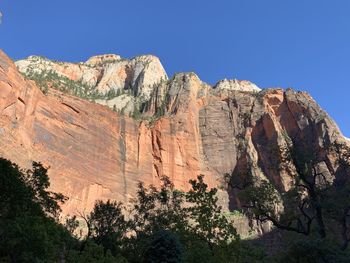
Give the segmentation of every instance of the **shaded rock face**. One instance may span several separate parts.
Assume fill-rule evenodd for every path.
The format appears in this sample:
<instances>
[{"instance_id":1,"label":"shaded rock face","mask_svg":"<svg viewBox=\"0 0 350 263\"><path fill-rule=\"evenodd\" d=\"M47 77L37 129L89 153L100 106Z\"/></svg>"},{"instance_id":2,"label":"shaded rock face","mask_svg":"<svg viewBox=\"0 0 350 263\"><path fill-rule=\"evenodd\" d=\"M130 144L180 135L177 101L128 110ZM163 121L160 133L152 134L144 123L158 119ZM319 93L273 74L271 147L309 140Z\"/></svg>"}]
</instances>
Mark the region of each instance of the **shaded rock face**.
<instances>
[{"instance_id":1,"label":"shaded rock face","mask_svg":"<svg viewBox=\"0 0 350 263\"><path fill-rule=\"evenodd\" d=\"M33 159L51 167L49 171L53 191L60 192L70 198L63 207L63 214L72 214L91 210L96 199L112 199L128 202L135 194L137 182L158 185L162 175L168 176L179 190L189 190L188 181L204 173L206 182L212 187L219 187L220 203L227 209L234 210L241 205L235 189L231 189L224 181L225 173L235 177L250 173L256 176L270 180L281 190L288 190L293 184L294 164L283 162L282 150L292 138L296 141L307 141L307 151L321 151L325 145L336 141L346 142L336 125L308 94L292 90L272 89L261 90L250 82L228 81L219 82L214 88L204 83L193 73L180 73L169 81L148 87L149 101L141 110L142 116L150 117L162 111L157 118L138 120L123 116L102 105L64 94L52 89L46 97L32 81L25 80L11 60L1 51L0 56L0 155L28 168ZM119 66L125 70L135 64L133 71L138 72L137 62L113 62L121 60L116 54L90 58L85 65L72 64L68 78L74 78L86 66L93 82L99 79L98 89L103 89L111 83L117 83ZM155 66L154 70L144 74L138 83L144 88L144 83L151 83L167 75ZM335 162L333 157L325 155L319 169L334 170ZM100 78L99 67L107 60L111 62L114 70ZM25 67L26 62L17 63L18 68ZM148 60L150 56L142 56L138 60Z\"/></svg>"}]
</instances>

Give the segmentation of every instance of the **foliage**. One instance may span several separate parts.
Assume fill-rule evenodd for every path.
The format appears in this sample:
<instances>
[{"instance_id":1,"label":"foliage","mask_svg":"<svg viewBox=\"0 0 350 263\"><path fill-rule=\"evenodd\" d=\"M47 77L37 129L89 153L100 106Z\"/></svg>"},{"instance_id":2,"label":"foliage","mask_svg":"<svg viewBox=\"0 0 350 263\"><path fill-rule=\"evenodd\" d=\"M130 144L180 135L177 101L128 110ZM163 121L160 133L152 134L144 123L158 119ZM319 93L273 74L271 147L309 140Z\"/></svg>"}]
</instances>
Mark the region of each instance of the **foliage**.
<instances>
[{"instance_id":1,"label":"foliage","mask_svg":"<svg viewBox=\"0 0 350 263\"><path fill-rule=\"evenodd\" d=\"M285 162L291 161L295 166L295 174L293 175L295 179L294 187L285 192L277 192L276 187L266 180L253 180L245 186L243 191L240 194L247 212L254 218L262 222L269 221L276 227L280 229L293 232L307 236L311 235L316 231L320 239L325 239L329 236L336 239L338 243L342 243L341 248L345 250L350 240L350 233L349 229L350 219L350 184L349 180L350 170L350 154L345 145L337 144L330 145L317 152L310 152L306 151L301 142L293 141L294 146L286 149L286 154L284 154ZM327 163L324 153L335 155L339 161L338 168L333 174L327 173L318 166L322 162Z\"/></svg>"},{"instance_id":2,"label":"foliage","mask_svg":"<svg viewBox=\"0 0 350 263\"><path fill-rule=\"evenodd\" d=\"M146 247L144 255L144 263L159 263L166 262L179 263L183 262L183 249L181 244L177 236L173 232L165 230L161 230L153 234L150 240Z\"/></svg>"},{"instance_id":3,"label":"foliage","mask_svg":"<svg viewBox=\"0 0 350 263\"><path fill-rule=\"evenodd\" d=\"M7 260L11 262L38 262L53 261L61 257L64 252L64 247L69 247L73 240L67 230L61 225L55 221L58 217L60 210L58 202L65 201L62 195L53 193L47 190L50 185L46 174L47 170L39 163L33 163L33 168L29 170L22 170L16 165L4 159L0 159L0 259Z\"/></svg>"},{"instance_id":4,"label":"foliage","mask_svg":"<svg viewBox=\"0 0 350 263\"><path fill-rule=\"evenodd\" d=\"M120 246L128 228L128 224L122 212L122 204L108 200L105 204L101 201L97 201L93 210L88 218L88 226L90 227L88 237L92 236L92 240L101 245L107 250L111 251L113 255L117 255L119 251L119 246Z\"/></svg>"},{"instance_id":5,"label":"foliage","mask_svg":"<svg viewBox=\"0 0 350 263\"><path fill-rule=\"evenodd\" d=\"M70 263L127 263L128 261L124 258L120 256L114 257L110 252L110 251L105 252L105 250L103 246L99 245L92 241L88 240L85 244L84 248L81 250L70 250L67 256L67 262Z\"/></svg>"},{"instance_id":6,"label":"foliage","mask_svg":"<svg viewBox=\"0 0 350 263\"><path fill-rule=\"evenodd\" d=\"M336 147L343 159L339 164L338 177L331 186L315 179L315 201L305 187L310 177L306 177L307 165L298 182L304 192L298 188L279 194L273 185L266 180L252 180L242 192L242 200L246 201L246 211L260 221L270 221L277 227L295 234L291 239L284 243L283 250L274 257L267 257L265 251L254 245L240 239L227 215L218 204L217 189L208 187L202 175L190 181L191 189L187 192L177 191L168 177L162 177L160 187L151 186L147 187L140 183L138 187L137 195L131 207L127 208L121 203L109 200L105 202L97 201L90 214L81 216L86 221L89 231L85 238L79 239L73 235L79 225L75 216L67 218L64 226L57 221L60 213L59 203L64 202L65 198L61 195L48 191L50 185L47 175L47 169L35 161L31 169L24 170L4 159L0 159L0 262L98 262L104 263L115 262L162 262L217 263L228 262L232 263L255 262L347 262L349 255L346 249L348 234L347 208L349 204L348 163L343 160L349 160L347 153L340 147ZM320 207L327 237L321 236L319 223L315 222L317 217L316 204ZM340 243L335 229L339 229L344 239ZM306 228L308 217L312 218L309 229Z\"/></svg>"},{"instance_id":7,"label":"foliage","mask_svg":"<svg viewBox=\"0 0 350 263\"><path fill-rule=\"evenodd\" d=\"M57 219L57 218L61 210L58 203L63 202L67 199L62 194L58 194L47 190L50 185L47 174L47 169L37 162L33 162L32 169L24 170L20 170L17 165L13 164L7 160L0 158L0 208L0 218L10 218L18 216L24 213L39 215L46 214Z\"/></svg>"},{"instance_id":8,"label":"foliage","mask_svg":"<svg viewBox=\"0 0 350 263\"><path fill-rule=\"evenodd\" d=\"M43 210L49 215L57 219L61 210L59 203L65 203L66 197L61 194L55 193L47 190L50 185L49 179L47 175L47 169L41 163L33 162L32 165L32 169L28 170L24 173L23 180L26 186L33 191L33 196L32 200L36 203L40 205Z\"/></svg>"},{"instance_id":9,"label":"foliage","mask_svg":"<svg viewBox=\"0 0 350 263\"><path fill-rule=\"evenodd\" d=\"M192 223L191 230L205 241L213 252L213 246L222 242L228 243L238 238L235 228L233 226L222 213L221 208L217 203L218 199L216 195L217 193L217 188L208 189L208 185L204 183L203 176L198 176L197 180L190 180L190 184L192 185L192 189L187 193L186 198L187 202L191 204L188 210L190 219L194 222Z\"/></svg>"},{"instance_id":10,"label":"foliage","mask_svg":"<svg viewBox=\"0 0 350 263\"><path fill-rule=\"evenodd\" d=\"M186 262L214 262L221 250L234 242L239 242L238 236L232 225L226 218L221 211L221 207L217 205L216 189L208 189L208 186L204 183L203 176L199 176L196 180L191 180L192 189L187 193L176 191L173 187L168 178L164 177L160 191L153 187L146 189L141 184L139 187L138 199L135 206L137 216L134 220L141 230L138 236L144 238L144 234L148 232L148 236L152 236L152 233L166 229L178 235L185 249L185 256Z\"/></svg>"},{"instance_id":11,"label":"foliage","mask_svg":"<svg viewBox=\"0 0 350 263\"><path fill-rule=\"evenodd\" d=\"M32 70L28 69L27 72L23 73L26 78L35 81L39 88L40 87L44 94L47 94L49 87L56 89L67 94L77 96L86 99L94 100L97 99L110 98L113 94L114 91L111 90L108 94L102 94L97 91L94 87L89 85L82 80L72 80L67 77L60 75L56 72L52 70L43 70L39 72Z\"/></svg>"},{"instance_id":12,"label":"foliage","mask_svg":"<svg viewBox=\"0 0 350 263\"><path fill-rule=\"evenodd\" d=\"M135 200L130 212L130 229L133 234L129 240L128 244L129 250L133 252L129 257L134 259L135 263L143 255L147 245L154 234L163 230L169 230L175 233L184 232L187 226L187 217L185 209L183 209L184 195L182 192L175 190L173 185L166 176L161 179L162 183L160 189L153 186L147 188L140 182L137 193L137 199Z\"/></svg>"},{"instance_id":13,"label":"foliage","mask_svg":"<svg viewBox=\"0 0 350 263\"><path fill-rule=\"evenodd\" d=\"M32 215L24 214L24 215L5 220L1 220L1 227L0 258L6 258L10 259L10 262L53 262L62 257L64 257L64 248L70 246L73 241L68 232L63 227L52 220L39 215Z\"/></svg>"},{"instance_id":14,"label":"foliage","mask_svg":"<svg viewBox=\"0 0 350 263\"><path fill-rule=\"evenodd\" d=\"M69 216L66 218L65 227L72 236L76 237L75 234L75 232L79 226L79 223L76 216L69 217Z\"/></svg>"},{"instance_id":15,"label":"foliage","mask_svg":"<svg viewBox=\"0 0 350 263\"><path fill-rule=\"evenodd\" d=\"M185 226L187 217L186 211L183 208L184 194L174 189L174 186L167 177L163 177L160 189L155 188L154 186L150 186L148 190L141 182L139 185L137 196L137 200L135 200L132 212L133 217L132 222L132 228L137 235L140 232L149 234L162 229L169 229L176 230Z\"/></svg>"},{"instance_id":16,"label":"foliage","mask_svg":"<svg viewBox=\"0 0 350 263\"><path fill-rule=\"evenodd\" d=\"M349 261L350 254L341 250L338 245L331 240L327 239L320 238L316 236L312 235L305 238L301 238L297 236L293 235L291 239L287 243L285 250L281 251L275 258L277 263L289 262L292 263L318 263L322 262L327 263L344 263Z\"/></svg>"}]
</instances>

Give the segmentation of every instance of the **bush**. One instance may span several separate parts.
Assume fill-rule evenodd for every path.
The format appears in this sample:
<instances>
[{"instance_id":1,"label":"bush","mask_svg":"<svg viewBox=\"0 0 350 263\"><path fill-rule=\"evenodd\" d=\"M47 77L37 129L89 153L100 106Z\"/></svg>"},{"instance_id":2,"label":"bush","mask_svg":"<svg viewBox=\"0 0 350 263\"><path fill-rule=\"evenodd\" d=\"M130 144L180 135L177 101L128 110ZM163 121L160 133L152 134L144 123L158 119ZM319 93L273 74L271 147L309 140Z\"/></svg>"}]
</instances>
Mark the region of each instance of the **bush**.
<instances>
[{"instance_id":1,"label":"bush","mask_svg":"<svg viewBox=\"0 0 350 263\"><path fill-rule=\"evenodd\" d=\"M181 244L177 235L167 230L160 230L153 235L147 246L145 250L144 257L144 263L179 263L183 262L183 248Z\"/></svg>"}]
</instances>

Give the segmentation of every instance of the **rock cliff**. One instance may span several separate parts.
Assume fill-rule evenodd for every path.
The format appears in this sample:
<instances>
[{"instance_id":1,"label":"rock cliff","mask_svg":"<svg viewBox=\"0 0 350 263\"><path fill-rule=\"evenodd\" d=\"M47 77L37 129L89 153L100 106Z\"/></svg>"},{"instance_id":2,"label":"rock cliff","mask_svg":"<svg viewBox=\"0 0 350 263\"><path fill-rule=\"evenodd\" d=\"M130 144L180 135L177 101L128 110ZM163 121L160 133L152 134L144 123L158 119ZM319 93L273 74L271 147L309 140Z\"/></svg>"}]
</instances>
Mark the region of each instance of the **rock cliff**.
<instances>
[{"instance_id":1,"label":"rock cliff","mask_svg":"<svg viewBox=\"0 0 350 263\"><path fill-rule=\"evenodd\" d=\"M49 173L53 190L64 194L70 198L62 208L66 215L90 210L96 199L115 199L127 202L135 195L137 181L158 185L160 176L165 175L171 178L177 188L185 190L189 187L188 180L204 173L206 182L211 186L219 187L220 202L226 209L233 210L241 206L235 190L230 189L224 181L225 174L236 177L249 173L269 180L281 191L289 189L293 183L293 163L285 163L282 149L289 143L291 137L296 141L307 141L307 150L321 152L326 144L337 142L349 144L334 122L307 93L288 89L261 89L249 81L223 80L212 86L203 82L193 73L179 73L169 80L158 59L152 56L141 56L127 61L116 55L95 56L83 63L69 63L55 62L39 57L33 57L13 63L2 51L0 57L0 155L27 167L33 159L51 167ZM333 154L326 153L319 164L322 169L333 171L336 165Z\"/></svg>"}]
</instances>

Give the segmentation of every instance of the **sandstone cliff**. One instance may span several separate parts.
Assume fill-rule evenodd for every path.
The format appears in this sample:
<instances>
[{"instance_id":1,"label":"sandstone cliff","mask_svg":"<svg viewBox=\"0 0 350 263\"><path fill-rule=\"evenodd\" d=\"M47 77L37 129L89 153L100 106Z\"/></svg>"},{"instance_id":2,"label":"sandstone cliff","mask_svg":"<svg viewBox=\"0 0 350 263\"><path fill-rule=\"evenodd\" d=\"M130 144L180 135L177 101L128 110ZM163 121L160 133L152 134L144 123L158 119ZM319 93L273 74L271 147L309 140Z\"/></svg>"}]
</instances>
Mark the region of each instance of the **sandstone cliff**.
<instances>
[{"instance_id":1,"label":"sandstone cliff","mask_svg":"<svg viewBox=\"0 0 350 263\"><path fill-rule=\"evenodd\" d=\"M142 102L149 99L154 86L168 79L167 75L158 58L151 55L139 56L130 60L124 59L117 55L111 54L91 57L86 62L76 63L72 63L52 61L40 56L31 56L26 59L17 61L16 64L20 72L30 79L34 80L46 94L49 87L57 89L65 93L91 100L121 112L130 114Z\"/></svg>"},{"instance_id":2,"label":"sandstone cliff","mask_svg":"<svg viewBox=\"0 0 350 263\"><path fill-rule=\"evenodd\" d=\"M0 155L27 167L33 159L48 166L53 190L64 194L70 198L63 208L65 215L91 209L96 199L115 199L127 202L135 193L137 181L158 185L160 176L165 175L171 178L177 188L187 190L189 180L203 173L210 186L220 187L220 201L226 209L234 210L241 205L234 189L230 189L224 182L224 175L229 174L233 177L248 173L270 180L279 190L288 190L293 183L293 163L285 164L282 150L292 138L296 141L307 141L307 150L321 152L325 145L335 142L348 143L332 120L307 93L288 89L260 89L249 81L223 80L213 87L203 82L193 73L180 73L169 80L158 59L152 56L144 56L125 61L116 55L96 56L83 63L62 63L36 57L17 62L17 67L29 79L37 71L42 76L39 83L47 85L46 96L38 87L34 81L26 80L7 56L1 51L0 56ZM95 99L87 96L90 101L70 95L71 90L61 90L67 80L83 83L78 88L89 86L89 91L84 95L95 94L105 95L110 90L132 90L128 93L112 93L109 98ZM323 169L334 172L336 164L333 155L326 153L318 165ZM132 109L137 111L137 119L119 111L127 106L120 100L124 96L133 102ZM48 72L59 78L59 86L51 85L55 78L46 79ZM116 105L117 112L99 104Z\"/></svg>"}]
</instances>

